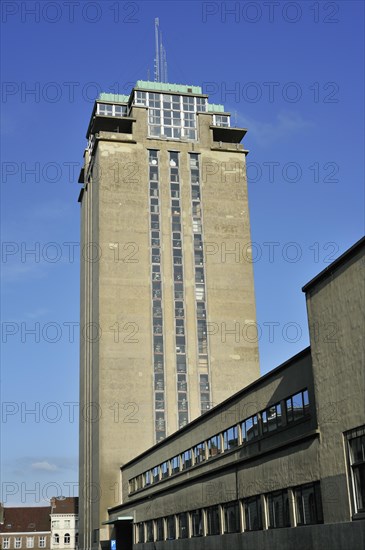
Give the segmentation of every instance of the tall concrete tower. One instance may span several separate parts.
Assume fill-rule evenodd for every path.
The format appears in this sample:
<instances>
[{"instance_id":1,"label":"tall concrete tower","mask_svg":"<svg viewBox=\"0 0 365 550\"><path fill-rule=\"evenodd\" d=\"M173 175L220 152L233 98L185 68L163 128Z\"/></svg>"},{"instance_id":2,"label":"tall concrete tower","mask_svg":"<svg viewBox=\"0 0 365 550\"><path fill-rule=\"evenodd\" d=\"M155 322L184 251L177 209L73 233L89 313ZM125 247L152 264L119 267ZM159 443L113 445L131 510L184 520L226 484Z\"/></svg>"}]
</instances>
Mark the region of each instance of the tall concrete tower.
<instances>
[{"instance_id":1,"label":"tall concrete tower","mask_svg":"<svg viewBox=\"0 0 365 550\"><path fill-rule=\"evenodd\" d=\"M81 351L80 386L80 548L96 548L107 539L107 508L120 502L119 466L142 452L251 382L259 376L258 348L255 336L255 306L252 264L250 260L250 232L244 148L241 142L246 130L230 126L230 116L221 105L210 104L199 86L138 81L129 96L102 94L95 104L87 133L88 145L85 151L85 165L80 175L81 231Z\"/></svg>"}]
</instances>

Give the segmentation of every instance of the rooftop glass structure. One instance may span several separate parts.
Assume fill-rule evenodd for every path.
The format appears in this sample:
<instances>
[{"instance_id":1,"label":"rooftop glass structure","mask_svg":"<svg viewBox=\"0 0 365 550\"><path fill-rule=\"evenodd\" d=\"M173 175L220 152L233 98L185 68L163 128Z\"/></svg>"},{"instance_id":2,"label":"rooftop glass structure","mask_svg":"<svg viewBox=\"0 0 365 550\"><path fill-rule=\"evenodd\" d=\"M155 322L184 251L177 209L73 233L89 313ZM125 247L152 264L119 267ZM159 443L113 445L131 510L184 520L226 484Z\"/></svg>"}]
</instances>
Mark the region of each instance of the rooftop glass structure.
<instances>
[{"instance_id":1,"label":"rooftop glass structure","mask_svg":"<svg viewBox=\"0 0 365 550\"><path fill-rule=\"evenodd\" d=\"M230 115L224 111L224 106L219 104L209 104L207 96L202 93L202 87L177 84L153 82L139 80L129 96L120 94L103 93L98 97L96 114L105 116L122 117L128 116L132 106L148 107L148 129L150 137L161 138L167 138L196 141L197 137L198 124L197 113L214 113L213 124L217 126L230 127Z\"/></svg>"}]
</instances>

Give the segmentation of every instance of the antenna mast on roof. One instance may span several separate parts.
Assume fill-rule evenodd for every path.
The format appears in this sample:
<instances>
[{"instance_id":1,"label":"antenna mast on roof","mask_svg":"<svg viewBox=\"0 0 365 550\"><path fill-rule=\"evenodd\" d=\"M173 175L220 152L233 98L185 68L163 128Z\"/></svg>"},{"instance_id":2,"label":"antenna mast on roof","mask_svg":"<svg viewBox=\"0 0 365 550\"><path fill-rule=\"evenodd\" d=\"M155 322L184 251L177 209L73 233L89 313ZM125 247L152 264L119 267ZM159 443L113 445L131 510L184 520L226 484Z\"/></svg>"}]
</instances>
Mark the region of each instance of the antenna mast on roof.
<instances>
[{"instance_id":1,"label":"antenna mast on roof","mask_svg":"<svg viewBox=\"0 0 365 550\"><path fill-rule=\"evenodd\" d=\"M167 82L167 65L166 50L163 45L162 38L162 34L159 29L159 18L155 18L155 49L154 72L154 82Z\"/></svg>"},{"instance_id":2,"label":"antenna mast on roof","mask_svg":"<svg viewBox=\"0 0 365 550\"><path fill-rule=\"evenodd\" d=\"M159 44L159 18L155 18L155 57L154 70L155 68L154 75L154 81L159 83L160 79L160 65Z\"/></svg>"},{"instance_id":3,"label":"antenna mast on roof","mask_svg":"<svg viewBox=\"0 0 365 550\"><path fill-rule=\"evenodd\" d=\"M164 76L164 82L168 82L167 65L166 50L163 46L163 58Z\"/></svg>"},{"instance_id":4,"label":"antenna mast on roof","mask_svg":"<svg viewBox=\"0 0 365 550\"><path fill-rule=\"evenodd\" d=\"M160 82L164 82L164 74L163 55L163 48L162 37L162 33L160 30L160 48L159 52L160 58Z\"/></svg>"}]
</instances>

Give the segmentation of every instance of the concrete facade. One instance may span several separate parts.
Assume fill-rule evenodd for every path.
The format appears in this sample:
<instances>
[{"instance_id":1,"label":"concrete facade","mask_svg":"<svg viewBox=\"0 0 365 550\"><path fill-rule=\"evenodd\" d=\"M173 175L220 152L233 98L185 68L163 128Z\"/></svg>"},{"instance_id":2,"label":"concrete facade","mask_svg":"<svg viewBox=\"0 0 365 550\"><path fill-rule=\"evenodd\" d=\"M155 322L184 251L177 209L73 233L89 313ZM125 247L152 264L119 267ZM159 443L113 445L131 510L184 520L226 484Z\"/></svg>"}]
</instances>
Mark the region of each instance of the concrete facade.
<instances>
[{"instance_id":1,"label":"concrete facade","mask_svg":"<svg viewBox=\"0 0 365 550\"><path fill-rule=\"evenodd\" d=\"M311 345L296 356L235 394L216 407L121 467L123 494L119 505L109 509L110 539L116 539L117 548L156 549L224 549L304 549L359 550L365 547L365 370L364 351L365 318L364 269L365 239L362 239L303 288L306 294ZM257 431L252 431L252 415L257 415Z\"/></svg>"},{"instance_id":2,"label":"concrete facade","mask_svg":"<svg viewBox=\"0 0 365 550\"><path fill-rule=\"evenodd\" d=\"M118 467L200 415L259 377L258 342L240 338L226 339L226 332L252 326L256 322L245 162L246 152L240 142L246 130L229 127L228 114L208 106L206 97L187 87L176 87L171 91L168 84L161 85L161 90L144 83L136 86L128 98L117 97L97 101L87 133L89 143L81 176L81 260L80 477L80 547L96 548L110 537L103 521L108 519L106 509L119 503L122 490ZM152 102L162 93L161 106L170 98L172 116L178 117L183 126L181 139L151 135ZM158 225L158 265L153 265L157 248L152 244L154 223ZM155 311L163 310L163 328L155 324ZM149 97L150 105L137 104L138 93ZM189 129L189 124L196 124L196 133ZM172 110L177 103L182 112ZM170 120L164 112L164 123ZM159 277L155 281L155 267Z\"/></svg>"},{"instance_id":3,"label":"concrete facade","mask_svg":"<svg viewBox=\"0 0 365 550\"><path fill-rule=\"evenodd\" d=\"M329 523L342 522L356 516L356 508L346 472L344 468L343 441L346 433L356 427L364 424L365 412L365 303L364 272L364 244L351 248L344 257L344 261L338 260L319 276L305 286L312 354L315 390L317 398L317 413L323 439L319 452L320 474L323 489L332 494L335 500L341 502L343 506L323 508Z\"/></svg>"}]
</instances>

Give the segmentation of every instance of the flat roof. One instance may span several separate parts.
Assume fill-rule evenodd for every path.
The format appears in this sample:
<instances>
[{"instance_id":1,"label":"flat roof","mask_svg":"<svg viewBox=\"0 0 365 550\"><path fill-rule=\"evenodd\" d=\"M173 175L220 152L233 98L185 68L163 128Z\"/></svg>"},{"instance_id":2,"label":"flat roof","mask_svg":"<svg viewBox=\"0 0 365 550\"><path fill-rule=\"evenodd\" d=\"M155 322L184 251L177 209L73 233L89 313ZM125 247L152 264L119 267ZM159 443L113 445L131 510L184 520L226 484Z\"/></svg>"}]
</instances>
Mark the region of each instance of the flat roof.
<instances>
[{"instance_id":1,"label":"flat roof","mask_svg":"<svg viewBox=\"0 0 365 550\"><path fill-rule=\"evenodd\" d=\"M101 92L103 93L100 93L98 98L97 101L117 102L120 103L128 103L130 95L121 94L107 93Z\"/></svg>"},{"instance_id":2,"label":"flat roof","mask_svg":"<svg viewBox=\"0 0 365 550\"><path fill-rule=\"evenodd\" d=\"M208 112L211 113L224 113L228 115L230 113L225 113L224 105L222 104L213 104L208 103Z\"/></svg>"},{"instance_id":3,"label":"flat roof","mask_svg":"<svg viewBox=\"0 0 365 550\"><path fill-rule=\"evenodd\" d=\"M152 446L121 466L119 468L124 468L138 461L143 457L147 455L159 447L161 447L171 440L181 435L184 431L188 431L193 426L213 415L221 408L225 407L229 403L243 395L252 391L259 385L271 377L276 375L281 370L287 367L292 363L311 353L311 349L309 345L308 347L304 349L280 365L252 382L211 409L196 418L183 427L169 435L161 441Z\"/></svg>"},{"instance_id":4,"label":"flat roof","mask_svg":"<svg viewBox=\"0 0 365 550\"><path fill-rule=\"evenodd\" d=\"M365 243L365 237L363 237L348 249L328 266L306 284L302 287L302 291L306 293L309 290L319 282L325 279L330 276L338 269L358 253L361 248Z\"/></svg>"},{"instance_id":5,"label":"flat roof","mask_svg":"<svg viewBox=\"0 0 365 550\"><path fill-rule=\"evenodd\" d=\"M193 94L202 95L202 87L198 86L183 84L170 83L158 82L150 81L138 80L135 87L137 89L141 89L155 91L169 91L177 93L189 93Z\"/></svg>"},{"instance_id":6,"label":"flat roof","mask_svg":"<svg viewBox=\"0 0 365 550\"><path fill-rule=\"evenodd\" d=\"M130 94L121 94L101 92L96 101L104 101L114 103L122 103L127 104L129 101L134 90L138 90L158 92L168 92L175 93L196 95L208 98L208 94L203 94L201 86L188 85L184 84L166 83L138 80L134 88L132 89ZM225 109L223 104L208 104L208 113L225 113Z\"/></svg>"}]
</instances>

